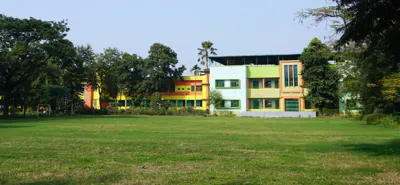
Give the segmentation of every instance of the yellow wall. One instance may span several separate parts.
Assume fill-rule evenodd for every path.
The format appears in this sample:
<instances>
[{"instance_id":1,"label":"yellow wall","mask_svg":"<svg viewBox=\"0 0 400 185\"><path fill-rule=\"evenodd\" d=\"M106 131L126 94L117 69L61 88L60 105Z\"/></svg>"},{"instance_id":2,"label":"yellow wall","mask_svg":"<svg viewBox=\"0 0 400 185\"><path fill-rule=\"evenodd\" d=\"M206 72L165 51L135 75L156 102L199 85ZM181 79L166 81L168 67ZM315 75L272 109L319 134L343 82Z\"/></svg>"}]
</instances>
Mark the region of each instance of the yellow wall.
<instances>
[{"instance_id":1,"label":"yellow wall","mask_svg":"<svg viewBox=\"0 0 400 185\"><path fill-rule=\"evenodd\" d=\"M208 91L208 87L207 76L186 76L182 78L184 79L182 80L201 80L201 83L195 85L201 85L202 87L202 92L191 92L191 85L179 85L175 87L175 92L182 92L191 93L188 95L163 95L163 100L196 100L202 100L202 107L194 107L197 109L205 110L207 107ZM100 107L100 98L98 90L94 90L96 91L93 91L93 107L99 109ZM130 97L126 97L125 94L118 94L116 98L116 102L118 100L125 100L123 101L131 100L131 98ZM148 97L149 100L152 97ZM128 107L128 106L125 106L125 108ZM83 99L83 95L81 98ZM179 88L180 90L177 89Z\"/></svg>"},{"instance_id":2,"label":"yellow wall","mask_svg":"<svg viewBox=\"0 0 400 185\"><path fill-rule=\"evenodd\" d=\"M248 98L279 98L280 96L280 89L266 88L262 89L248 89L247 91Z\"/></svg>"}]
</instances>

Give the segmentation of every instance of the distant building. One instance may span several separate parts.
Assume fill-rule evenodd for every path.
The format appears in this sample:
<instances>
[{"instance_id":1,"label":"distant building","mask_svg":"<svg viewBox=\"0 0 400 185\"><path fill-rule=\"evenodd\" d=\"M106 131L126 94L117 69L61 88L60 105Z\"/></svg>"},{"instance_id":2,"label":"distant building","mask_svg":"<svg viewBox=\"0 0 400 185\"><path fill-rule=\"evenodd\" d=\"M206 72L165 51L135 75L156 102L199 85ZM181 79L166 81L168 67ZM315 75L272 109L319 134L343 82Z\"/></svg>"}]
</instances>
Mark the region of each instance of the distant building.
<instances>
[{"instance_id":1,"label":"distant building","mask_svg":"<svg viewBox=\"0 0 400 185\"><path fill-rule=\"evenodd\" d=\"M307 90L301 87L304 83L301 73L303 66L301 61L299 60L300 54L278 54L276 55L253 55L231 56L211 56L209 74L202 73L198 76L184 76L183 79L175 82L174 92L163 92L163 100L168 101L172 107L182 108L183 107L191 107L202 110L207 110L208 104L209 89L220 91L223 97L223 101L222 106L218 107L210 106L210 111L221 112L232 112L236 114L244 112L313 112L317 108L312 104L303 98L307 94ZM98 92L86 86L83 97L88 107L99 108L100 104ZM132 106L132 100L124 95L119 95L116 101L120 107L128 107ZM329 111L334 111L339 112L339 100L337 106ZM109 102L101 102L105 105Z\"/></svg>"}]
</instances>

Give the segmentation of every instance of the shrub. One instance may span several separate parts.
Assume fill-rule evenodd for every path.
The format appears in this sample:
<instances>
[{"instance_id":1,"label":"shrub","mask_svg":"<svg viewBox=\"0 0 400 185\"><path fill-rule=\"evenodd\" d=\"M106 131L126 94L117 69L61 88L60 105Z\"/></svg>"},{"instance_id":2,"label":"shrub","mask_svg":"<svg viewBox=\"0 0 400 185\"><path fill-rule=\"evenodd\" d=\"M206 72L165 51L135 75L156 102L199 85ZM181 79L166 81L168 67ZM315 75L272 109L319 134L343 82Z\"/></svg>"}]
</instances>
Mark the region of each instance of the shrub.
<instances>
[{"instance_id":1,"label":"shrub","mask_svg":"<svg viewBox=\"0 0 400 185\"><path fill-rule=\"evenodd\" d=\"M390 128L394 128L398 127L400 122L399 117L390 115L384 115L386 116L382 116L378 121L378 124L380 125L384 125L382 126Z\"/></svg>"},{"instance_id":2,"label":"shrub","mask_svg":"<svg viewBox=\"0 0 400 185\"><path fill-rule=\"evenodd\" d=\"M232 111L223 111L225 112L220 112L219 111L218 116L223 117L236 117L236 113L235 115Z\"/></svg>"},{"instance_id":3,"label":"shrub","mask_svg":"<svg viewBox=\"0 0 400 185\"><path fill-rule=\"evenodd\" d=\"M364 116L364 119L368 125L381 125L385 127L391 128L398 127L400 124L400 117L395 115L387 115L379 113L375 113L371 114Z\"/></svg>"},{"instance_id":4,"label":"shrub","mask_svg":"<svg viewBox=\"0 0 400 185\"><path fill-rule=\"evenodd\" d=\"M369 114L365 116L364 116L363 120L364 119L368 125L377 125L378 123L378 121L383 115L379 113L371 113L373 114Z\"/></svg>"}]
</instances>

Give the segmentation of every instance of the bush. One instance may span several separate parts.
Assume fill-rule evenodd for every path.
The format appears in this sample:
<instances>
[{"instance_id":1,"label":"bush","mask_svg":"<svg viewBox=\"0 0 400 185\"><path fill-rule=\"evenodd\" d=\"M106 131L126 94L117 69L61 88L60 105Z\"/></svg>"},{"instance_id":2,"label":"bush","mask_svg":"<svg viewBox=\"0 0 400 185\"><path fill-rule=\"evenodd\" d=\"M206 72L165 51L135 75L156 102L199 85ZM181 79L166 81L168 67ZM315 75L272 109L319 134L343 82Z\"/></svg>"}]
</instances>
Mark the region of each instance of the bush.
<instances>
[{"instance_id":1,"label":"bush","mask_svg":"<svg viewBox=\"0 0 400 185\"><path fill-rule=\"evenodd\" d=\"M202 116L206 115L206 111L202 110L197 110L193 108L189 107L190 108L183 108L179 109L173 108L168 109L164 108L153 110L155 109L147 108L140 108L142 107L135 108L131 107L127 109L119 109L115 107L107 107L109 108L98 110L99 109L82 108L77 111L78 114L84 114L105 115L111 114L126 115L152 115L150 116L157 115L161 115L182 116L191 116L195 115L198 116Z\"/></svg>"},{"instance_id":2,"label":"bush","mask_svg":"<svg viewBox=\"0 0 400 185\"><path fill-rule=\"evenodd\" d=\"M219 111L218 116L223 117L236 117L236 113L235 115L232 111L223 111L225 112L220 112Z\"/></svg>"},{"instance_id":3,"label":"bush","mask_svg":"<svg viewBox=\"0 0 400 185\"><path fill-rule=\"evenodd\" d=\"M378 121L383 115L379 113L373 113L371 114L365 115L363 118L366 122L368 125L377 125L378 123Z\"/></svg>"},{"instance_id":4,"label":"bush","mask_svg":"<svg viewBox=\"0 0 400 185\"><path fill-rule=\"evenodd\" d=\"M381 125L385 127L393 128L394 127L398 127L400 124L400 117L395 115L387 115L379 113L374 113L372 114L371 114L364 116L364 119L368 125Z\"/></svg>"},{"instance_id":5,"label":"bush","mask_svg":"<svg viewBox=\"0 0 400 185\"><path fill-rule=\"evenodd\" d=\"M88 115L108 115L109 113L110 112L106 109L94 109L86 107L80 107L76 112L77 114Z\"/></svg>"},{"instance_id":6,"label":"bush","mask_svg":"<svg viewBox=\"0 0 400 185\"><path fill-rule=\"evenodd\" d=\"M399 127L400 121L399 117L390 115L387 115L382 117L378 120L378 124L388 128L394 128Z\"/></svg>"}]
</instances>

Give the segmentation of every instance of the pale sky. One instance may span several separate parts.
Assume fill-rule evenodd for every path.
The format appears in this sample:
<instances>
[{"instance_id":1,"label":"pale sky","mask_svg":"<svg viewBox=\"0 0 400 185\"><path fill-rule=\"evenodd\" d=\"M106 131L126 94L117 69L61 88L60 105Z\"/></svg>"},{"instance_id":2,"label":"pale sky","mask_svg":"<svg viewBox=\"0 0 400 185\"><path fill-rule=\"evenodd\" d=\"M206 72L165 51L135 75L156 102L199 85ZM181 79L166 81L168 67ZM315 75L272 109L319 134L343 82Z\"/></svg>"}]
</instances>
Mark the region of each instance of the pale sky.
<instances>
[{"instance_id":1,"label":"pale sky","mask_svg":"<svg viewBox=\"0 0 400 185\"><path fill-rule=\"evenodd\" d=\"M9 16L21 18L33 17L38 19L58 21L67 19L71 30L67 36L75 45L90 44L96 52L102 52L104 48L115 47L123 51L137 54L143 57L147 57L149 48L153 43L158 42L171 47L178 55L179 63L185 65L187 70L183 75L190 75L189 69L197 62L197 48L200 47L202 41L210 40L218 50L218 55L282 54L301 53L312 38L316 37L324 41L331 32L325 24L317 27L311 27L306 23L302 25L295 18L295 14L302 9L322 7L327 5L327 0L203 0L199 1L189 0L66 0L0 0L0 13Z\"/></svg>"}]
</instances>

